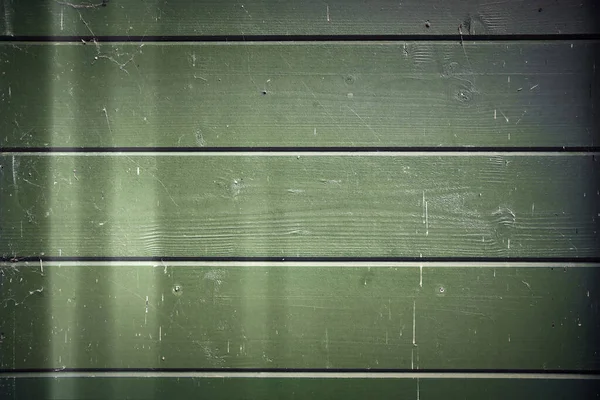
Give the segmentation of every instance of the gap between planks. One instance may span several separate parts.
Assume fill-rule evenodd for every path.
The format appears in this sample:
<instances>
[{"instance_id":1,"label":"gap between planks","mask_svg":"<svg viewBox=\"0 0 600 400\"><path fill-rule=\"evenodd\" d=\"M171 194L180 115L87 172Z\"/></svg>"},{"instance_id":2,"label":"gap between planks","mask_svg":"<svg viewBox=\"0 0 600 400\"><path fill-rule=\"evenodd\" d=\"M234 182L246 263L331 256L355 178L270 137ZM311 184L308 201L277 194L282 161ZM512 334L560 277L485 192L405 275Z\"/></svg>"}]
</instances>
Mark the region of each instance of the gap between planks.
<instances>
[{"instance_id":1,"label":"gap between planks","mask_svg":"<svg viewBox=\"0 0 600 400\"><path fill-rule=\"evenodd\" d=\"M229 46L244 45L317 45L325 43L338 44L351 44L374 45L418 42L437 43L494 43L507 44L512 43L531 44L552 42L556 43L593 42L600 40L600 34L596 33L550 34L492 34L474 35L457 33L437 35L425 34L407 34L401 35L391 34L364 34L354 35L350 34L316 35L170 35L137 35L133 36L115 35L111 36L101 35L79 35L73 36L51 35L25 36L5 35L0 37L0 43L7 43L13 45L38 44L43 45L76 45L86 42L108 43L121 45L141 43L155 45L183 45L192 43L196 45L222 45Z\"/></svg>"},{"instance_id":2,"label":"gap between planks","mask_svg":"<svg viewBox=\"0 0 600 400\"><path fill-rule=\"evenodd\" d=\"M527 261L510 262L502 261L372 261L246 261L125 261L42 261L6 261L0 262L0 267L109 267L113 266L132 267L228 267L233 268L238 267L243 268L266 267L305 267L309 268L320 267L343 268L420 268L424 267L429 268L600 268L600 263L571 261L567 262L549 262Z\"/></svg>"},{"instance_id":3,"label":"gap between planks","mask_svg":"<svg viewBox=\"0 0 600 400\"><path fill-rule=\"evenodd\" d=\"M45 372L0 372L0 379L65 378L194 378L240 378L273 379L291 378L296 379L494 379L557 380L600 380L600 374L571 373L511 372L382 372L375 371L367 372L317 371L301 372L295 371L291 372L281 371L249 371L245 372L237 371L148 371L111 371L75 372L58 370Z\"/></svg>"},{"instance_id":4,"label":"gap between planks","mask_svg":"<svg viewBox=\"0 0 600 400\"><path fill-rule=\"evenodd\" d=\"M138 151L124 152L97 152L93 151L87 152L83 151L79 152L56 152L0 151L0 156L45 156L49 157L64 156L84 157L89 156L96 157L100 156L123 157L179 157L183 156L188 157L192 156L199 157L313 157L339 157L343 156L350 157L532 157L539 156L543 157L556 156L600 156L600 152L590 151L575 151L571 152L559 151L479 151L474 148L472 152L466 151L341 151L300 151L296 152L284 151L208 151L204 152L190 151L177 151L169 152L165 151L147 152Z\"/></svg>"}]
</instances>

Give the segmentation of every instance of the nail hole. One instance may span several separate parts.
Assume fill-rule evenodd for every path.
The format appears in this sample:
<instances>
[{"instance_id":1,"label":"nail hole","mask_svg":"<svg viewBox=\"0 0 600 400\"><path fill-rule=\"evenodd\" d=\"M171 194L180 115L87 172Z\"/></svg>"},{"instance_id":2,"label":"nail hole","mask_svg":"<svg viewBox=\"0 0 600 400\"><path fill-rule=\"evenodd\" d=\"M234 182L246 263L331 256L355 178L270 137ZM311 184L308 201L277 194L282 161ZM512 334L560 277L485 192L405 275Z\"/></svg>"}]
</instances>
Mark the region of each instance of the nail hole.
<instances>
[{"instance_id":1,"label":"nail hole","mask_svg":"<svg viewBox=\"0 0 600 400\"><path fill-rule=\"evenodd\" d=\"M425 23L425 27L428 28L432 27L431 26L431 24L429 20L428 19Z\"/></svg>"},{"instance_id":2,"label":"nail hole","mask_svg":"<svg viewBox=\"0 0 600 400\"><path fill-rule=\"evenodd\" d=\"M262 95L266 95L267 93L267 91L266 90L262 90L261 93Z\"/></svg>"},{"instance_id":3,"label":"nail hole","mask_svg":"<svg viewBox=\"0 0 600 400\"><path fill-rule=\"evenodd\" d=\"M444 293L445 292L445 288L444 287L440 287L439 289L439 293Z\"/></svg>"}]
</instances>

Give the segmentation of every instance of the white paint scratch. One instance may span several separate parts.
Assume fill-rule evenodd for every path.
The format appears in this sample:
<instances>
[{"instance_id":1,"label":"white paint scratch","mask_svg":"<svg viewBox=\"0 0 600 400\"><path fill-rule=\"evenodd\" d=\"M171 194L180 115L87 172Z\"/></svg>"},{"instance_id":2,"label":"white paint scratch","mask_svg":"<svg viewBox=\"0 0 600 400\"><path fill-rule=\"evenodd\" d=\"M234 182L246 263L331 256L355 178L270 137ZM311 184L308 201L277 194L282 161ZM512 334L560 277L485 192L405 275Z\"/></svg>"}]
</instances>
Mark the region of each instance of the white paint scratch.
<instances>
[{"instance_id":1,"label":"white paint scratch","mask_svg":"<svg viewBox=\"0 0 600 400\"><path fill-rule=\"evenodd\" d=\"M423 214L422 212L423 223L425 223L425 195L425 191L423 191L422 198L422 204Z\"/></svg>"},{"instance_id":2,"label":"white paint scratch","mask_svg":"<svg viewBox=\"0 0 600 400\"><path fill-rule=\"evenodd\" d=\"M419 265L420 273L420 278L419 285L422 289L423 283L423 266L421 262ZM420 253L419 257L422 258L422 253Z\"/></svg>"},{"instance_id":3,"label":"white paint scratch","mask_svg":"<svg viewBox=\"0 0 600 400\"><path fill-rule=\"evenodd\" d=\"M111 136L112 136L112 131L108 115L107 108L105 107L104 106L102 110L105 115L105 116L107 123L108 129Z\"/></svg>"},{"instance_id":4,"label":"white paint scratch","mask_svg":"<svg viewBox=\"0 0 600 400\"><path fill-rule=\"evenodd\" d=\"M416 301L413 301L413 322L412 331L413 335L412 342L413 346L417 347L416 338Z\"/></svg>"},{"instance_id":5,"label":"white paint scratch","mask_svg":"<svg viewBox=\"0 0 600 400\"><path fill-rule=\"evenodd\" d=\"M531 87L530 86L530 90L533 90L539 86L539 84L537 84Z\"/></svg>"},{"instance_id":6,"label":"white paint scratch","mask_svg":"<svg viewBox=\"0 0 600 400\"><path fill-rule=\"evenodd\" d=\"M416 399L419 400L420 400L420 382L418 377L417 380L417 386Z\"/></svg>"},{"instance_id":7,"label":"white paint scratch","mask_svg":"<svg viewBox=\"0 0 600 400\"><path fill-rule=\"evenodd\" d=\"M531 287L529 283L523 280L521 282L526 286L527 286L528 289L531 289Z\"/></svg>"},{"instance_id":8,"label":"white paint scratch","mask_svg":"<svg viewBox=\"0 0 600 400\"><path fill-rule=\"evenodd\" d=\"M163 341L162 340L162 326L159 326L159 342Z\"/></svg>"},{"instance_id":9,"label":"white paint scratch","mask_svg":"<svg viewBox=\"0 0 600 400\"><path fill-rule=\"evenodd\" d=\"M498 119L497 118L497 111L498 110L494 109L494 120Z\"/></svg>"},{"instance_id":10,"label":"white paint scratch","mask_svg":"<svg viewBox=\"0 0 600 400\"><path fill-rule=\"evenodd\" d=\"M533 217L535 209L535 205L536 204L532 203L531 208L531 214Z\"/></svg>"},{"instance_id":11,"label":"white paint scratch","mask_svg":"<svg viewBox=\"0 0 600 400\"><path fill-rule=\"evenodd\" d=\"M43 261L40 257L40 271L42 275L44 273L43 262Z\"/></svg>"},{"instance_id":12,"label":"white paint scratch","mask_svg":"<svg viewBox=\"0 0 600 400\"><path fill-rule=\"evenodd\" d=\"M425 205L425 215L426 231L425 235L428 236L428 226L429 228L428 221L428 203L426 200Z\"/></svg>"},{"instance_id":13,"label":"white paint scratch","mask_svg":"<svg viewBox=\"0 0 600 400\"><path fill-rule=\"evenodd\" d=\"M509 123L509 119L501 110L500 112L504 118L507 123Z\"/></svg>"},{"instance_id":14,"label":"white paint scratch","mask_svg":"<svg viewBox=\"0 0 600 400\"><path fill-rule=\"evenodd\" d=\"M330 16L330 12L329 7L330 6L326 5L326 16L327 22L331 22Z\"/></svg>"},{"instance_id":15,"label":"white paint scratch","mask_svg":"<svg viewBox=\"0 0 600 400\"><path fill-rule=\"evenodd\" d=\"M507 239L507 248L510 249L510 239Z\"/></svg>"},{"instance_id":16,"label":"white paint scratch","mask_svg":"<svg viewBox=\"0 0 600 400\"><path fill-rule=\"evenodd\" d=\"M348 107L349 110L353 112L356 117L370 130L377 139L380 143L381 141L381 139L379 135L371 126L371 125L366 122L355 110L350 107Z\"/></svg>"},{"instance_id":17,"label":"white paint scratch","mask_svg":"<svg viewBox=\"0 0 600 400\"><path fill-rule=\"evenodd\" d=\"M61 8L60 19L60 30L63 31L64 29L64 7Z\"/></svg>"},{"instance_id":18,"label":"white paint scratch","mask_svg":"<svg viewBox=\"0 0 600 400\"><path fill-rule=\"evenodd\" d=\"M3 17L4 25L4 35L7 36L12 36L14 35L12 27L12 17L11 0L3 0L3 5L4 13Z\"/></svg>"},{"instance_id":19,"label":"white paint scratch","mask_svg":"<svg viewBox=\"0 0 600 400\"><path fill-rule=\"evenodd\" d=\"M137 170L137 174L139 177L140 173L140 168L138 165Z\"/></svg>"},{"instance_id":20,"label":"white paint scratch","mask_svg":"<svg viewBox=\"0 0 600 400\"><path fill-rule=\"evenodd\" d=\"M520 121L521 121L523 117L526 113L528 111L524 110L522 114L519 118L515 124L516 125L518 125Z\"/></svg>"},{"instance_id":21,"label":"white paint scratch","mask_svg":"<svg viewBox=\"0 0 600 400\"><path fill-rule=\"evenodd\" d=\"M17 187L16 166L16 159L14 155L12 157L12 174L13 186L15 187L15 191L17 191Z\"/></svg>"}]
</instances>

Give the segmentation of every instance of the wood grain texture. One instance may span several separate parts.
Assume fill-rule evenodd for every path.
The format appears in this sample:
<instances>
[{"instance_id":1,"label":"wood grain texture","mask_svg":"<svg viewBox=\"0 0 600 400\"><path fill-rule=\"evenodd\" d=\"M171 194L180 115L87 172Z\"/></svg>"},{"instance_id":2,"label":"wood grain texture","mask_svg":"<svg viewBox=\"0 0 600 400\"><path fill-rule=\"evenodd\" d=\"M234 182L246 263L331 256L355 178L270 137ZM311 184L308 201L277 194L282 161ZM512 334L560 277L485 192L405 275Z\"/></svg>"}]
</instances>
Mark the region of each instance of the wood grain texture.
<instances>
[{"instance_id":1,"label":"wood grain texture","mask_svg":"<svg viewBox=\"0 0 600 400\"><path fill-rule=\"evenodd\" d=\"M0 194L2 227L0 245L3 256L135 256L350 257L596 257L600 255L599 221L599 161L596 155L455 155L351 156L168 155L84 155L3 155Z\"/></svg>"},{"instance_id":2,"label":"wood grain texture","mask_svg":"<svg viewBox=\"0 0 600 400\"><path fill-rule=\"evenodd\" d=\"M598 370L600 363L600 319L598 314L600 266L565 268L505 264L496 268L422 266L418 267L349 267L342 264L325 267L289 265L274 267L173 266L162 262L137 265L47 265L19 263L3 267L4 278L0 328L4 332L0 362L1 369L74 368L198 368L279 368L445 370Z\"/></svg>"},{"instance_id":3,"label":"wood grain texture","mask_svg":"<svg viewBox=\"0 0 600 400\"><path fill-rule=\"evenodd\" d=\"M439 0L393 2L385 0L364 2L359 0L330 0L326 2L311 0L294 3L271 0L247 2L208 0L197 1L181 0L159 0L141 3L135 0L107 1L105 7L101 6L104 1L2 0L0 7L4 12L0 17L0 33L4 35L91 35L286 35L310 34L327 35L353 34L368 35L397 34L423 34L440 35L457 34L459 25L463 25L465 34L534 34L599 33L598 3L593 0L522 1L518 0L493 1L477 0L450 2Z\"/></svg>"},{"instance_id":4,"label":"wood grain texture","mask_svg":"<svg viewBox=\"0 0 600 400\"><path fill-rule=\"evenodd\" d=\"M463 48L459 42L351 43L141 44L1 44L2 73L0 77L0 145L4 147L93 146L243 147L258 146L290 147L375 146L597 146L600 123L598 81L600 50L598 42L545 42L465 43Z\"/></svg>"},{"instance_id":5,"label":"wood grain texture","mask_svg":"<svg viewBox=\"0 0 600 400\"><path fill-rule=\"evenodd\" d=\"M218 399L303 399L307 398L320 399L362 399L375 397L381 399L415 398L418 391L420 400L433 400L441 398L484 398L493 400L542 398L552 400L563 400L568 399L579 400L595 398L600 394L600 389L597 381L566 380L568 381L459 379L453 380L429 379L417 381L413 379L383 380L379 379L244 379L228 378L198 379L172 378L154 378L150 380L142 378L117 379L87 378L72 379L59 377L43 379L20 379L16 381L0 378L0 394L7 398L53 400L93 400L116 399L139 400L182 398L196 398L200 392L205 398Z\"/></svg>"}]
</instances>

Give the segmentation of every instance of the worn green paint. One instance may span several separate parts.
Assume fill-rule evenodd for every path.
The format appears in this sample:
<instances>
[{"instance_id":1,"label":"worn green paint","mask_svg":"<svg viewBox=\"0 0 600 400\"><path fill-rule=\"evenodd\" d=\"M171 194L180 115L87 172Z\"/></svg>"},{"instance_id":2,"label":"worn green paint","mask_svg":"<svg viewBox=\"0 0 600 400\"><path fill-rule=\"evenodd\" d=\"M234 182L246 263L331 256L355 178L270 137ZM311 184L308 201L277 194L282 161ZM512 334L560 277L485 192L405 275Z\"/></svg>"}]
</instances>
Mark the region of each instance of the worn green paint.
<instances>
[{"instance_id":1,"label":"worn green paint","mask_svg":"<svg viewBox=\"0 0 600 400\"><path fill-rule=\"evenodd\" d=\"M0 328L6 337L0 345L0 369L75 368L211 368L261 368L503 370L597 370L600 365L600 320L598 316L600 269L597 265L570 268L554 267L528 267L527 263L482 267L432 265L385 267L352 267L342 263L329 266L304 266L292 263L282 266L174 266L168 262L145 263L138 265L45 265L35 263L3 267L3 306L0 310Z\"/></svg>"},{"instance_id":2,"label":"worn green paint","mask_svg":"<svg viewBox=\"0 0 600 400\"><path fill-rule=\"evenodd\" d=\"M551 400L575 400L597 398L600 394L600 388L597 381L568 380L554 381L549 380L463 379L446 380L442 379L393 379L281 379L215 378L211 379L159 378L148 379L140 378L82 378L72 379L59 377L43 379L19 379L15 381L0 378L0 394L10 398L14 395L20 399L77 400L92 400L117 399L140 400L182 398L237 399L329 399L358 399L373 398L382 399L415 398L418 390L420 400L483 398L493 400L503 400L507 398L541 398Z\"/></svg>"},{"instance_id":3,"label":"worn green paint","mask_svg":"<svg viewBox=\"0 0 600 400\"><path fill-rule=\"evenodd\" d=\"M593 155L460 155L308 155L213 155L168 154L24 155L17 153L0 158L3 168L0 190L2 229L0 248L4 256L163 256L380 257L466 257L597 257L600 253L598 226L599 160Z\"/></svg>"},{"instance_id":4,"label":"worn green paint","mask_svg":"<svg viewBox=\"0 0 600 400\"><path fill-rule=\"evenodd\" d=\"M0 4L0 35L116 35L120 36L173 35L283 35L306 34L332 35L349 34L405 34L458 35L458 28L461 24L463 34L538 34L599 33L598 4L593 0L560 0L533 2L514 0L495 2L475 0L449 2L440 0L390 2L385 0L365 1L355 0L307 0L295 3L275 0L249 2L210 0L195 1L183 0L161 0L140 2L135 0L110 0L102 7L103 0L56 0L3 0ZM86 4L89 8L75 8Z\"/></svg>"},{"instance_id":5,"label":"worn green paint","mask_svg":"<svg viewBox=\"0 0 600 400\"><path fill-rule=\"evenodd\" d=\"M517 42L465 43L464 47L458 42L317 43L184 44L25 44L0 46L0 128L4 134L0 144L5 147L112 146L240 147L259 146L291 147L336 146L588 146L596 143L598 90L595 64L600 64L600 49L597 42L572 43L568 42L530 43Z\"/></svg>"}]
</instances>

